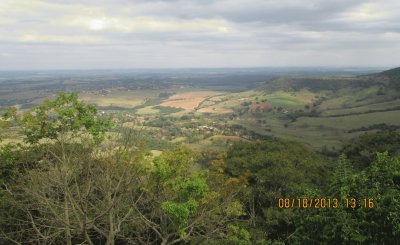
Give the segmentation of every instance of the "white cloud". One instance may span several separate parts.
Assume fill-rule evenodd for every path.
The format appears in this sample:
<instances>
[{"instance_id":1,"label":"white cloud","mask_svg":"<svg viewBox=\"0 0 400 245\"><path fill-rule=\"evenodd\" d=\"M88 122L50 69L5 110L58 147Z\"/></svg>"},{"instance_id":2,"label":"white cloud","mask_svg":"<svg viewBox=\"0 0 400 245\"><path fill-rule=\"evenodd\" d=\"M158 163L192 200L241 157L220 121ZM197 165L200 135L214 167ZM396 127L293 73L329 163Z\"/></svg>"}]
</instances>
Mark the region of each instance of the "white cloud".
<instances>
[{"instance_id":1,"label":"white cloud","mask_svg":"<svg viewBox=\"0 0 400 245\"><path fill-rule=\"evenodd\" d=\"M376 3L365 3L355 10L347 13L342 14L348 18L355 21L367 21L385 19L383 18L387 17L387 13L379 8L380 6Z\"/></svg>"},{"instance_id":2,"label":"white cloud","mask_svg":"<svg viewBox=\"0 0 400 245\"><path fill-rule=\"evenodd\" d=\"M84 28L93 31L101 31L134 32L140 31L141 32L145 31L150 32L164 32L195 31L202 31L226 33L232 30L232 29L226 21L209 19L205 20L200 19L190 20L162 20L147 16L130 17L108 16L101 15L103 16L93 16L89 17L83 16L73 16L57 19L51 22L53 25L63 27L71 27Z\"/></svg>"},{"instance_id":3,"label":"white cloud","mask_svg":"<svg viewBox=\"0 0 400 245\"><path fill-rule=\"evenodd\" d=\"M106 41L103 37L84 35L75 36L61 35L52 35L30 34L24 34L24 35L19 36L18 41L22 42L43 43L62 43L69 44L67 43L74 44L96 44L105 43Z\"/></svg>"}]
</instances>

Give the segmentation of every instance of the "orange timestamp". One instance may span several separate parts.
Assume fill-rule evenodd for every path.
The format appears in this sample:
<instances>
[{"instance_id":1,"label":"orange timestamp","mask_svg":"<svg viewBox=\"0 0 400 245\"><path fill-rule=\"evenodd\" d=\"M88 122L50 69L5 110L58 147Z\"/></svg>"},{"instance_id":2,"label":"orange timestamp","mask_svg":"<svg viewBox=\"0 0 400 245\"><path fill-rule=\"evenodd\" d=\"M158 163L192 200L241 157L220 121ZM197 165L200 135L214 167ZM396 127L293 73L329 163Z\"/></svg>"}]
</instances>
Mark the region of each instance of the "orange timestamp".
<instances>
[{"instance_id":1,"label":"orange timestamp","mask_svg":"<svg viewBox=\"0 0 400 245\"><path fill-rule=\"evenodd\" d=\"M278 208L285 209L293 208L310 209L336 209L344 207L345 208L350 208L354 209L357 208L361 208L370 209L375 208L376 204L374 198L365 198L367 197L359 198L346 198L342 201L337 198L324 197L322 198L278 198L277 203Z\"/></svg>"}]
</instances>

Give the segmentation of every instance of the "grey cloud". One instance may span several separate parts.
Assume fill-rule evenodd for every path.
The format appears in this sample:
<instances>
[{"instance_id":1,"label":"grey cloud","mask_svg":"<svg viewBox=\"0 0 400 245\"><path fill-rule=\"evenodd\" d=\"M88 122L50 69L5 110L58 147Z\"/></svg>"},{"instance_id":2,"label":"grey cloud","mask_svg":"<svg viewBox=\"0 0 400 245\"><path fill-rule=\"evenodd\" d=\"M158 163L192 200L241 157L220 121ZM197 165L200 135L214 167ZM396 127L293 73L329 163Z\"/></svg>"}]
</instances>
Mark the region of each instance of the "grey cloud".
<instances>
[{"instance_id":1,"label":"grey cloud","mask_svg":"<svg viewBox=\"0 0 400 245\"><path fill-rule=\"evenodd\" d=\"M355 22L342 20L340 15L347 11L355 10L363 4L376 2L375 1L355 0L344 0L332 1L326 0L304 1L281 1L283 4L275 4L280 1L247 0L249 1L209 1L208 5L200 1L168 1L169 4L159 4L153 5L149 3L144 4L144 8L137 12L156 16L167 17L172 17L185 19L204 18L219 18L227 20L231 22L245 25L250 24L259 24L259 29L264 26L291 25L296 28L302 28L310 30L323 31L331 30L334 31L347 31L356 30L366 32L374 32L399 31L400 27L400 16L384 21L375 21L372 26L364 22L360 24ZM396 1L386 1L381 5L391 6ZM397 7L400 12L400 6ZM159 3L162 1L155 1Z\"/></svg>"},{"instance_id":2,"label":"grey cloud","mask_svg":"<svg viewBox=\"0 0 400 245\"><path fill-rule=\"evenodd\" d=\"M399 61L395 53L400 50L400 4L395 0L369 1L355 0L283 0L279 1L263 0L198 0L194 1L174 0L141 1L113 0L39 0L50 5L54 4L58 6L44 9L10 11L0 13L0 69L57 68L109 68L223 66L328 65L342 64L361 65L388 65L395 66ZM134 18L151 18L143 28L102 28L102 19L114 20L119 18L123 23L137 20ZM94 20L95 29L69 23L81 19ZM161 23L171 23L165 29L156 27ZM227 31L219 31L214 25L221 25ZM365 7L367 3L372 4L369 9ZM64 24L57 22L61 17Z\"/></svg>"}]
</instances>

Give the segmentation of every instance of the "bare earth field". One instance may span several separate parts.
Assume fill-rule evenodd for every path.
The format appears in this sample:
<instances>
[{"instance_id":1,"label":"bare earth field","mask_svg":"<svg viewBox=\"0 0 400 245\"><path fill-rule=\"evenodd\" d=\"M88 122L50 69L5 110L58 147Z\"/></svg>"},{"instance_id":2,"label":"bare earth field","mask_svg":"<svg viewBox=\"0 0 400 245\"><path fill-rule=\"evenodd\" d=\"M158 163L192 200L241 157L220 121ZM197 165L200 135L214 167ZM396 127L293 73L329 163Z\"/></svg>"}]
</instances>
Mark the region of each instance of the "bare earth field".
<instances>
[{"instance_id":1,"label":"bare earth field","mask_svg":"<svg viewBox=\"0 0 400 245\"><path fill-rule=\"evenodd\" d=\"M186 110L193 110L198 107L201 102L208 98L212 96L218 95L220 94L219 92L211 91L197 91L195 92L188 92L176 94L172 96L166 101L160 104L162 106L167 106L185 109Z\"/></svg>"}]
</instances>

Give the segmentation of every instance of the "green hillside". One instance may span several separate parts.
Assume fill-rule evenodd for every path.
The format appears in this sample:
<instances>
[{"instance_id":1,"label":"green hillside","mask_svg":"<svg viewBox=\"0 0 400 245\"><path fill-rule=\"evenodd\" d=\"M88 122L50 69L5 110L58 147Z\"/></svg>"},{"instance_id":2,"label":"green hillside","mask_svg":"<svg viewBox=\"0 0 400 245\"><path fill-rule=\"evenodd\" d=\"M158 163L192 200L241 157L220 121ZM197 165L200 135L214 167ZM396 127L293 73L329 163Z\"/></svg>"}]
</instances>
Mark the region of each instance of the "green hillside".
<instances>
[{"instance_id":1,"label":"green hillside","mask_svg":"<svg viewBox=\"0 0 400 245\"><path fill-rule=\"evenodd\" d=\"M263 112L254 112L244 106L236 107L236 111L243 115L238 123L251 130L261 134L270 135L301 141L315 148L340 146L349 140L367 132L373 132L381 130L398 130L400 126L400 106L399 102L400 96L399 86L400 82L400 68L394 69L371 75L347 77L281 77L265 83L255 89L252 99L247 99L247 103L258 103L254 98L256 97L264 99L271 104L270 110ZM296 100L296 106L292 105Z\"/></svg>"},{"instance_id":2,"label":"green hillside","mask_svg":"<svg viewBox=\"0 0 400 245\"><path fill-rule=\"evenodd\" d=\"M389 86L395 89L400 90L400 67L398 68L396 68L385 71L380 73L379 75L382 77L382 76L388 78L389 80ZM379 76L378 75L378 80L379 78Z\"/></svg>"}]
</instances>

